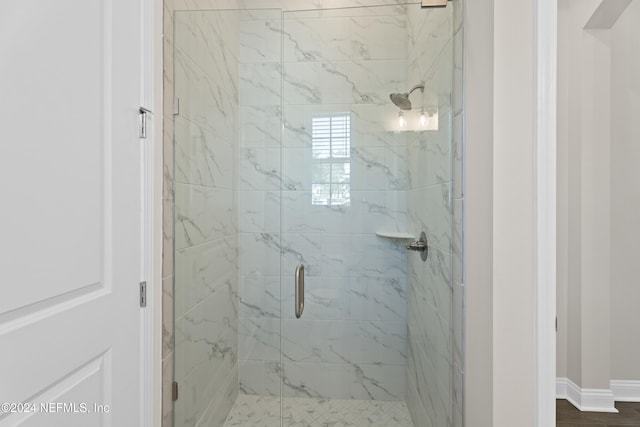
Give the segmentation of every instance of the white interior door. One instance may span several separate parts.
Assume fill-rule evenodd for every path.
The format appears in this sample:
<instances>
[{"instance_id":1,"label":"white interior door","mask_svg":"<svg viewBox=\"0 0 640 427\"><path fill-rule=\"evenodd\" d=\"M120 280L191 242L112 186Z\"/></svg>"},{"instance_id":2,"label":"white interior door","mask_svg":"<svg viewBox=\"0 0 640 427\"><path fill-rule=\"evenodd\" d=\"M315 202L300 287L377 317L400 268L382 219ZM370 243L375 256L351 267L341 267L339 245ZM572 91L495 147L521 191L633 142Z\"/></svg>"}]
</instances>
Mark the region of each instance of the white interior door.
<instances>
[{"instance_id":1,"label":"white interior door","mask_svg":"<svg viewBox=\"0 0 640 427\"><path fill-rule=\"evenodd\" d=\"M0 299L0 401L15 404L0 410L0 426L140 426L140 311L138 293L140 262L140 142L137 129L140 88L140 2L129 0L1 0L0 5Z\"/></svg>"}]
</instances>

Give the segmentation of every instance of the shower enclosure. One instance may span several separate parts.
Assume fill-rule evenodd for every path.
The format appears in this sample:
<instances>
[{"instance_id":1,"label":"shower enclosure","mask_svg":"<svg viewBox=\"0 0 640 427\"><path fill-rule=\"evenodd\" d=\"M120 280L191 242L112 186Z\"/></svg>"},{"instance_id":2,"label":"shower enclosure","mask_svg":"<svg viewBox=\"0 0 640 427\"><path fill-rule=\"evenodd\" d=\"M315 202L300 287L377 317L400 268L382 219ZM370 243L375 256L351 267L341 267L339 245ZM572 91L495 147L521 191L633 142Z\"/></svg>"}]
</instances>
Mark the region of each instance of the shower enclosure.
<instances>
[{"instance_id":1,"label":"shower enclosure","mask_svg":"<svg viewBox=\"0 0 640 427\"><path fill-rule=\"evenodd\" d=\"M462 204L455 176L460 167L461 100L459 92L461 45L461 4L455 0L447 8L426 9L417 4L388 4L364 6L342 1L349 7L300 9L301 1L279 1L276 8L209 9L177 6L171 15L173 50L167 66L172 68L174 102L171 107L174 157L172 185L174 193L173 379L180 390L173 407L173 426L293 426L356 425L436 427L462 425L462 351L460 346L462 299L456 285L456 266L461 272L460 229L455 217ZM426 260L405 245L416 242L422 231L427 236ZM296 293L296 270L304 266L304 292ZM303 312L295 312L304 297Z\"/></svg>"}]
</instances>

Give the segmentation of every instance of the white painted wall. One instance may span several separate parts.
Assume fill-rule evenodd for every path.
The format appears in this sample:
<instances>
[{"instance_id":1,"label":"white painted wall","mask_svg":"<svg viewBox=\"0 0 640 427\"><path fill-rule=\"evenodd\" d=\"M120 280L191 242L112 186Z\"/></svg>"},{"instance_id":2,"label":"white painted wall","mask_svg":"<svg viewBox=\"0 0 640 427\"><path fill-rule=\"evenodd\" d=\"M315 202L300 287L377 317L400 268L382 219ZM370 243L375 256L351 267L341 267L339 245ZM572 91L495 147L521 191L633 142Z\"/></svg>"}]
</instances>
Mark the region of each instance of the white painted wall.
<instances>
[{"instance_id":1,"label":"white painted wall","mask_svg":"<svg viewBox=\"0 0 640 427\"><path fill-rule=\"evenodd\" d=\"M527 414L534 414L533 391L535 387L534 342L532 335L534 331L534 186L534 103L535 99L533 1L515 2L508 0L495 0L494 77L494 139L493 256L493 302L494 308L493 317L494 427L512 425L515 418L525 416L519 426L533 425L533 419L527 419Z\"/></svg>"},{"instance_id":2,"label":"white painted wall","mask_svg":"<svg viewBox=\"0 0 640 427\"><path fill-rule=\"evenodd\" d=\"M558 344L558 376L567 378L583 389L597 389L609 396L607 401L602 401L598 406L613 408L612 396L609 389L610 371L610 348L608 344L610 333L610 194L610 61L609 32L603 29L585 30L585 26L601 1L561 0L559 4L559 81L558 168L559 172L558 201ZM578 407L585 404L577 401Z\"/></svg>"},{"instance_id":3,"label":"white painted wall","mask_svg":"<svg viewBox=\"0 0 640 427\"><path fill-rule=\"evenodd\" d=\"M534 1L512 3L504 0L467 1L465 28L465 118L466 122L465 199L466 366L465 415L467 427L513 426L513 419L518 419L518 426L537 426L536 387L535 335L534 232L533 200L535 196L534 155L535 93L536 89L535 58Z\"/></svg>"},{"instance_id":4,"label":"white painted wall","mask_svg":"<svg viewBox=\"0 0 640 427\"><path fill-rule=\"evenodd\" d=\"M494 85L493 68L494 45L493 17L494 9L493 0L466 1L465 22L464 74L465 86L465 163L464 178L465 198L464 221L465 274L464 281L466 289L465 302L466 315L465 328L465 422L467 427L484 427L493 425L493 314L493 220L493 206L490 202L493 198L493 89Z\"/></svg>"},{"instance_id":5,"label":"white painted wall","mask_svg":"<svg viewBox=\"0 0 640 427\"><path fill-rule=\"evenodd\" d=\"M558 342L557 360L558 377L566 377L583 389L610 390L610 379L635 380L640 379L640 341L636 333L640 317L634 303L640 298L634 266L634 255L639 253L640 226L636 223L640 212L640 193L635 184L639 179L640 151L636 148L639 132L633 118L638 113L640 86L635 77L640 69L637 49L640 33L637 23L640 18L640 2L634 0L610 30L609 26L616 19L601 19L593 11L606 11L607 2L599 0L561 0L559 4L558 181ZM584 30L587 21L592 29Z\"/></svg>"},{"instance_id":6,"label":"white painted wall","mask_svg":"<svg viewBox=\"0 0 640 427\"><path fill-rule=\"evenodd\" d=\"M637 119L640 115L640 55L638 45L640 41L640 0L633 0L611 30L611 226L611 378L617 380L640 380L640 311L637 306L640 299L640 282L637 269L640 252L640 181L640 127Z\"/></svg>"}]
</instances>

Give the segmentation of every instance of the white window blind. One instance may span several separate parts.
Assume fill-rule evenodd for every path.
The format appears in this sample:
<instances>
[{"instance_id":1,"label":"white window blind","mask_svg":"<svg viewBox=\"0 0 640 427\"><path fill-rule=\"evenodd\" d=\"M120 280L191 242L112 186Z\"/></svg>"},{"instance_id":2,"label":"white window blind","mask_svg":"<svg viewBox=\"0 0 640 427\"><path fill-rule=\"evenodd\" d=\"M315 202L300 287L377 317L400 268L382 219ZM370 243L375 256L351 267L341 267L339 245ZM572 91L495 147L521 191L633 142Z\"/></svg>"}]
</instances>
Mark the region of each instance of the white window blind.
<instances>
[{"instance_id":1,"label":"white window blind","mask_svg":"<svg viewBox=\"0 0 640 427\"><path fill-rule=\"evenodd\" d=\"M351 149L350 145L351 129L350 117L349 112L329 115L312 117L312 156L313 160L312 175L312 204L330 206L350 206L350 163Z\"/></svg>"}]
</instances>

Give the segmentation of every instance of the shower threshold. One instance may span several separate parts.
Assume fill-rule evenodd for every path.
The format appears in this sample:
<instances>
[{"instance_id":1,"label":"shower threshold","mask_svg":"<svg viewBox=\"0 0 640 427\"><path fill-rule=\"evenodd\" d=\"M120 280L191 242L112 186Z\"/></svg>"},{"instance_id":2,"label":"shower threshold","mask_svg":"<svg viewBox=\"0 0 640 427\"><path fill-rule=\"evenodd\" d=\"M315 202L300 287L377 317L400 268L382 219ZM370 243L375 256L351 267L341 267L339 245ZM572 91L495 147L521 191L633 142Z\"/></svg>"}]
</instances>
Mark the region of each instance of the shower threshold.
<instances>
[{"instance_id":1,"label":"shower threshold","mask_svg":"<svg viewBox=\"0 0 640 427\"><path fill-rule=\"evenodd\" d=\"M414 427L405 402L397 402L365 400L320 399L310 398L284 398L282 402L283 421L282 426L289 427ZM280 415L281 399L277 397L239 394L224 425L226 427L234 426L255 427L280 427Z\"/></svg>"}]
</instances>

